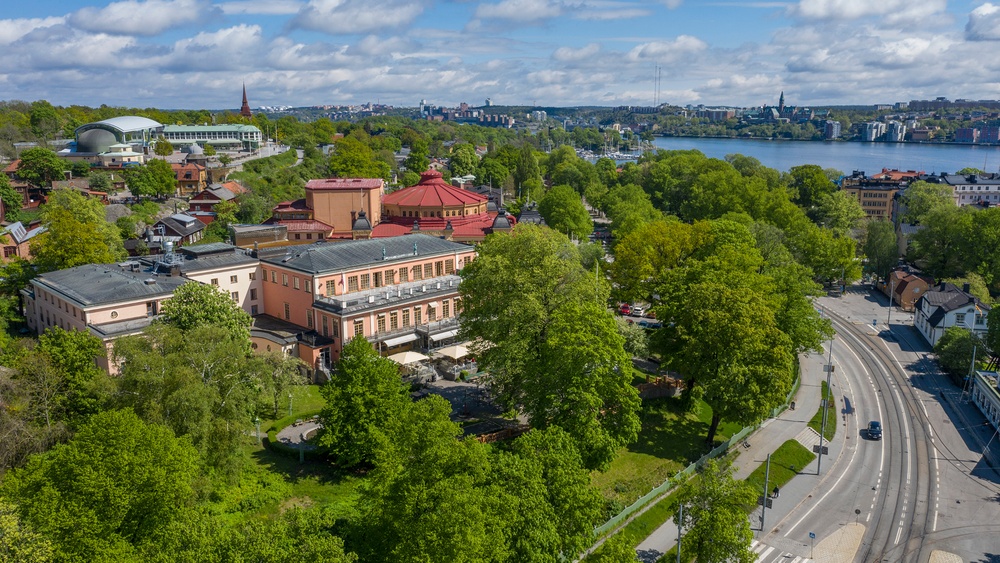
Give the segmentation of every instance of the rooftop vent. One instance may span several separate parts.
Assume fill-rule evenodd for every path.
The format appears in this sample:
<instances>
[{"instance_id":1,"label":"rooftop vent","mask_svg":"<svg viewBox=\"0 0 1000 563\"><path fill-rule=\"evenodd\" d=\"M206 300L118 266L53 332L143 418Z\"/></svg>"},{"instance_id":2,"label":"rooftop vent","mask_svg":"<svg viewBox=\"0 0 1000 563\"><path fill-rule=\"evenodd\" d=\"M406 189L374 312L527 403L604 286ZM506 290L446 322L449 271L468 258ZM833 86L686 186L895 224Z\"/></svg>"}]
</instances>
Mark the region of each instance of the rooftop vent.
<instances>
[{"instance_id":1,"label":"rooftop vent","mask_svg":"<svg viewBox=\"0 0 1000 563\"><path fill-rule=\"evenodd\" d=\"M368 303L374 303L375 301L375 295L369 295L368 298Z\"/></svg>"},{"instance_id":2,"label":"rooftop vent","mask_svg":"<svg viewBox=\"0 0 1000 563\"><path fill-rule=\"evenodd\" d=\"M156 284L156 280L153 278L148 278L144 280L144 284L147 285L152 285Z\"/></svg>"}]
</instances>

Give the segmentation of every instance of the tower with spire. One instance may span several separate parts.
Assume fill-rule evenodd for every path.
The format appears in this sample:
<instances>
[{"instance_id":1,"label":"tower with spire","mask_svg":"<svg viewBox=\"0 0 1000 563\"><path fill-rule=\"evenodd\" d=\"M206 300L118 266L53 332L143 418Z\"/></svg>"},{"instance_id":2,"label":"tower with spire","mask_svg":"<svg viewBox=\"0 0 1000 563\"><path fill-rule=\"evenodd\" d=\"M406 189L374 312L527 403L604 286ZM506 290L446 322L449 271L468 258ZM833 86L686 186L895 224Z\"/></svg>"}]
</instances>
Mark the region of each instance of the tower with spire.
<instances>
[{"instance_id":1,"label":"tower with spire","mask_svg":"<svg viewBox=\"0 0 1000 563\"><path fill-rule=\"evenodd\" d=\"M249 106L246 92L245 81L243 84L243 92L242 103L240 111L241 116L248 119L252 117L252 113Z\"/></svg>"},{"instance_id":2,"label":"tower with spire","mask_svg":"<svg viewBox=\"0 0 1000 563\"><path fill-rule=\"evenodd\" d=\"M779 99L778 108L779 113L783 113L784 112L785 104L784 95L783 91L781 91ZM244 97L245 99L245 95L244 93Z\"/></svg>"}]
</instances>

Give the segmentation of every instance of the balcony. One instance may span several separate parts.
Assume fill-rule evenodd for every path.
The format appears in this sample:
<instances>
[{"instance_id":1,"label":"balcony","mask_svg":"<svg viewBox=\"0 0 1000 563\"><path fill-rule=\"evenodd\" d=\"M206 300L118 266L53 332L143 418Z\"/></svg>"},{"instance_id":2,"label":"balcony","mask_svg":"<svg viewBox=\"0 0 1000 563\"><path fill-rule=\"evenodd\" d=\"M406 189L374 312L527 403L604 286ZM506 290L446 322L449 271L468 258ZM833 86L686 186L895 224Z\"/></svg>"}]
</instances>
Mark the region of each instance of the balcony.
<instances>
[{"instance_id":1,"label":"balcony","mask_svg":"<svg viewBox=\"0 0 1000 563\"><path fill-rule=\"evenodd\" d=\"M406 283L330 297L316 296L314 300L315 308L343 316L425 300L457 295L460 277L456 275L446 275L428 280Z\"/></svg>"}]
</instances>

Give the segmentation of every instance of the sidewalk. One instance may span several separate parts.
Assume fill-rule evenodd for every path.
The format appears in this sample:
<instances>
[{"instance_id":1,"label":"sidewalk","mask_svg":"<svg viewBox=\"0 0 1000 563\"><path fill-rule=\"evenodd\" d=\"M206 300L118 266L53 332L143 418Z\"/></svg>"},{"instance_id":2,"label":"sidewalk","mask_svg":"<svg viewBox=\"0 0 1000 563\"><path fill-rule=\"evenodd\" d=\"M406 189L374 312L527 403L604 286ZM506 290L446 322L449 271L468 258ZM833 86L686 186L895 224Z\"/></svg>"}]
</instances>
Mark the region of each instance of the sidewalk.
<instances>
[{"instance_id":1,"label":"sidewalk","mask_svg":"<svg viewBox=\"0 0 1000 563\"><path fill-rule=\"evenodd\" d=\"M794 398L796 410L788 409L777 416L763 422L760 428L748 437L749 449L736 444L733 450L737 455L733 463L735 479L745 479L761 464L767 461L767 456L788 440L794 439L808 427L808 423L820 408L821 381L825 379L822 367L826 362L825 354L812 354L801 357L801 384ZM816 483L816 462L814 461L781 489L780 498L773 501L773 508L766 511L765 524L776 522L784 517L811 493ZM668 521L654 532L636 548L641 562L654 562L664 553L676 545L677 529L673 521ZM823 459L824 474L836 459L843 442L843 434L841 430L829 446L829 455ZM751 527L760 529L760 507L751 514ZM839 420L835 418L827 423L838 424Z\"/></svg>"}]
</instances>

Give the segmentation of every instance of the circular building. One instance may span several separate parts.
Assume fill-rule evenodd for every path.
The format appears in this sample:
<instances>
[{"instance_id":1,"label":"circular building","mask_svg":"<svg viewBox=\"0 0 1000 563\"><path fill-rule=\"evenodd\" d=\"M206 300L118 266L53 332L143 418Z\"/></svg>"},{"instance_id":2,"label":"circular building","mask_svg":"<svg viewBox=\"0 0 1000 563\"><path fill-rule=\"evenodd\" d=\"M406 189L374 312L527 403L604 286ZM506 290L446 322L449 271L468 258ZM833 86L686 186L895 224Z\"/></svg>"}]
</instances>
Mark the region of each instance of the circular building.
<instances>
[{"instance_id":1,"label":"circular building","mask_svg":"<svg viewBox=\"0 0 1000 563\"><path fill-rule=\"evenodd\" d=\"M108 152L113 145L122 144L146 146L162 132L163 125L151 119L135 116L121 116L83 125L75 129L76 147L75 152L97 154Z\"/></svg>"}]
</instances>

